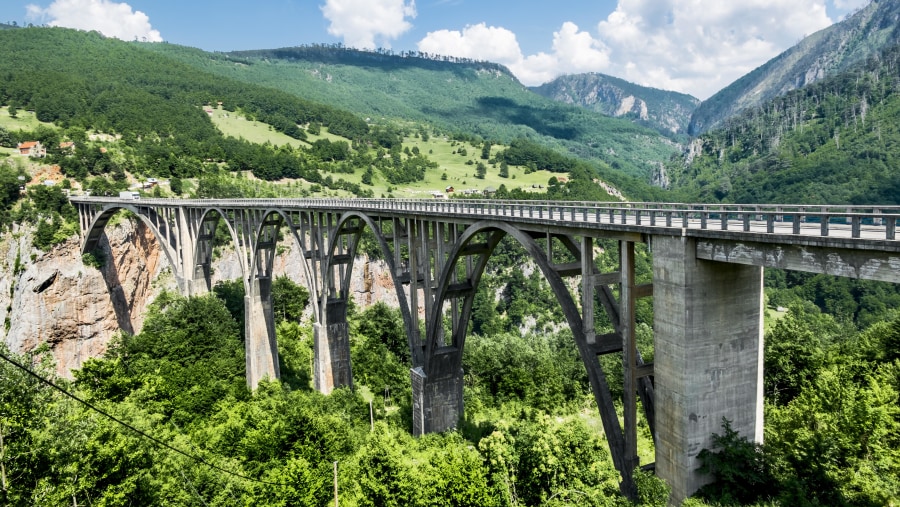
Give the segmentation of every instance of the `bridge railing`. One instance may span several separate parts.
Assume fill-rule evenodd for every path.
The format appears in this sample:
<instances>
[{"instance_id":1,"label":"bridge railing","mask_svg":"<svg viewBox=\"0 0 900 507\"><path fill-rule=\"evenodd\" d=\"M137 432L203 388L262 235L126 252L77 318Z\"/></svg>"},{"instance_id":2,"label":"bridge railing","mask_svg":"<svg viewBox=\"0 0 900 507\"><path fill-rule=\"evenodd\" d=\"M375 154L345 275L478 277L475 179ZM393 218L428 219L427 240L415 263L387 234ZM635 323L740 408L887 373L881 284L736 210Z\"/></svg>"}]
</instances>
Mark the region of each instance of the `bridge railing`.
<instances>
[{"instance_id":1,"label":"bridge railing","mask_svg":"<svg viewBox=\"0 0 900 507\"><path fill-rule=\"evenodd\" d=\"M749 232L770 234L877 239L895 241L897 224L900 217L900 206L791 205L779 204L699 204L643 202L527 201L484 199L347 199L325 198L299 199L143 199L137 200L96 197L74 197L73 202L120 203L135 206L172 206L238 208L264 208L332 210L363 210L465 217L469 218L494 217L574 223L601 224Z\"/></svg>"}]
</instances>

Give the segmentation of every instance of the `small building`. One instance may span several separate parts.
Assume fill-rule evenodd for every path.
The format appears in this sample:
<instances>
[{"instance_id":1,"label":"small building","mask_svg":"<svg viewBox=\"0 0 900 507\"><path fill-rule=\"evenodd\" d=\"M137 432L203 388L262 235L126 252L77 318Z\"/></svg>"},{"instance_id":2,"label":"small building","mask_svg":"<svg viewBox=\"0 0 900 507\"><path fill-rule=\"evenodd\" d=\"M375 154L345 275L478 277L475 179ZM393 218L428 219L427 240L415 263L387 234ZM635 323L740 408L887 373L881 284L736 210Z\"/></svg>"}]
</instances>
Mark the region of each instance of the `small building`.
<instances>
[{"instance_id":1,"label":"small building","mask_svg":"<svg viewBox=\"0 0 900 507\"><path fill-rule=\"evenodd\" d=\"M433 192L432 193L432 197L436 199L447 199L447 195L443 193L435 191Z\"/></svg>"},{"instance_id":2,"label":"small building","mask_svg":"<svg viewBox=\"0 0 900 507\"><path fill-rule=\"evenodd\" d=\"M496 193L496 189L494 187L488 186L483 191L483 195L486 196L492 196Z\"/></svg>"},{"instance_id":3,"label":"small building","mask_svg":"<svg viewBox=\"0 0 900 507\"><path fill-rule=\"evenodd\" d=\"M453 186L449 186L445 188L445 193L451 193L455 192L455 190Z\"/></svg>"},{"instance_id":4,"label":"small building","mask_svg":"<svg viewBox=\"0 0 900 507\"><path fill-rule=\"evenodd\" d=\"M25 141L27 142L18 143L17 145L20 155L36 158L42 158L46 156L46 148L38 141Z\"/></svg>"},{"instance_id":5,"label":"small building","mask_svg":"<svg viewBox=\"0 0 900 507\"><path fill-rule=\"evenodd\" d=\"M59 147L61 151L68 151L73 152L75 149L75 143L71 141L67 141L69 142L61 142L59 143Z\"/></svg>"}]
</instances>

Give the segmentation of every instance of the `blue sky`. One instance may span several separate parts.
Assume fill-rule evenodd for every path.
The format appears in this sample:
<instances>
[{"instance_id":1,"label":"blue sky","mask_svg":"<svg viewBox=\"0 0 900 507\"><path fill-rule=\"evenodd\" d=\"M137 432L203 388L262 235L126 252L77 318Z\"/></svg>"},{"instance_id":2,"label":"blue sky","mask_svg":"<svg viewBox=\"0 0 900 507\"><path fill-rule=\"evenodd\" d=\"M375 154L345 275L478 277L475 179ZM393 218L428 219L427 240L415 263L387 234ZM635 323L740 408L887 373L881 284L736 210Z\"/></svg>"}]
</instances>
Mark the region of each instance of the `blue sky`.
<instances>
[{"instance_id":1,"label":"blue sky","mask_svg":"<svg viewBox=\"0 0 900 507\"><path fill-rule=\"evenodd\" d=\"M808 35L827 26L866 4L869 0L561 0L258 0L251 2L231 0L30 0L4 0L6 15L4 20L93 30L126 40L165 41L213 51L264 49L314 43L340 42L353 47L421 51L493 61L506 65L525 85L537 85L566 73L597 72L613 75L639 84L688 93L704 99Z\"/></svg>"}]
</instances>

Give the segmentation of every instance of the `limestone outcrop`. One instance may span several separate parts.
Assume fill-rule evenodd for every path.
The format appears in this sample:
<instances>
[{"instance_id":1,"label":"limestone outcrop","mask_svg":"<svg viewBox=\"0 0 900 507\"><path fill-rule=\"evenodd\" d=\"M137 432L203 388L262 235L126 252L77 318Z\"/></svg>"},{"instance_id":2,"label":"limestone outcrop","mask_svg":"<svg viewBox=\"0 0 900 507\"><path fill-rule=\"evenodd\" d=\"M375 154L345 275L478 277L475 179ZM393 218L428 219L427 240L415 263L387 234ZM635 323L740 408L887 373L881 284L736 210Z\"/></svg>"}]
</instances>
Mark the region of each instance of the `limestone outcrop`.
<instances>
[{"instance_id":1,"label":"limestone outcrop","mask_svg":"<svg viewBox=\"0 0 900 507\"><path fill-rule=\"evenodd\" d=\"M0 318L4 320L3 339L12 351L29 352L46 343L55 358L58 373L65 376L87 359L104 353L111 338L121 330L130 333L140 330L147 306L163 287L175 287L171 276L161 276L167 267L154 238L148 229L126 220L110 229L100 248L109 261L102 270L83 265L78 238L73 237L45 253L31 246L31 232L26 228L17 228L0 243L3 276L0 282Z\"/></svg>"}]
</instances>

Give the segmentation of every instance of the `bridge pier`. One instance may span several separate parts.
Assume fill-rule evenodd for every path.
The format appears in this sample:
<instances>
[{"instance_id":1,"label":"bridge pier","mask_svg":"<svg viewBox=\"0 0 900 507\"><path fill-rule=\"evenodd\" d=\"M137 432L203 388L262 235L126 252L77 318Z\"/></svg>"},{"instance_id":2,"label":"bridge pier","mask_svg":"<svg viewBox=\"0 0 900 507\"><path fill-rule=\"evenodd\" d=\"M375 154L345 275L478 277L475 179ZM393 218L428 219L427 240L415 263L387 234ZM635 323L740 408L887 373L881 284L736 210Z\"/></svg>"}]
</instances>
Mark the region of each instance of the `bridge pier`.
<instances>
[{"instance_id":1,"label":"bridge pier","mask_svg":"<svg viewBox=\"0 0 900 507\"><path fill-rule=\"evenodd\" d=\"M318 323L314 324L314 388L320 392L328 394L338 387L352 387L352 373L350 353L349 327L347 323L347 301L340 299L329 299L325 306L325 317L324 324Z\"/></svg>"},{"instance_id":2,"label":"bridge pier","mask_svg":"<svg viewBox=\"0 0 900 507\"><path fill-rule=\"evenodd\" d=\"M263 378L280 379L280 374L271 291L271 278L256 278L251 284L250 293L245 296L245 349L247 384L254 391Z\"/></svg>"},{"instance_id":3,"label":"bridge pier","mask_svg":"<svg viewBox=\"0 0 900 507\"><path fill-rule=\"evenodd\" d=\"M680 505L681 501L713 479L696 471L700 465L697 455L704 448L712 449L712 433L722 434L722 418L728 418L733 429L743 436L761 443L763 437L762 354L763 313L762 267L699 260L696 256L696 240L687 236L652 236L654 300L655 357L654 362L655 382L656 473L671 486L670 504Z\"/></svg>"},{"instance_id":4,"label":"bridge pier","mask_svg":"<svg viewBox=\"0 0 900 507\"><path fill-rule=\"evenodd\" d=\"M441 356L447 356L451 354L436 354L432 361L432 367L427 375L423 367L419 367L411 369L413 407L413 435L418 436L428 433L435 433L447 431L456 428L463 413L463 370L454 367L455 362L451 360L442 360Z\"/></svg>"}]
</instances>

